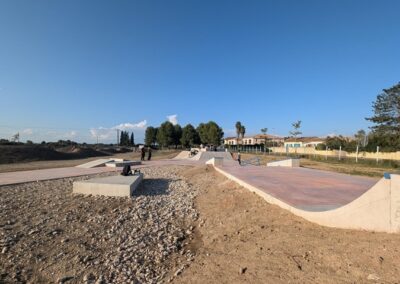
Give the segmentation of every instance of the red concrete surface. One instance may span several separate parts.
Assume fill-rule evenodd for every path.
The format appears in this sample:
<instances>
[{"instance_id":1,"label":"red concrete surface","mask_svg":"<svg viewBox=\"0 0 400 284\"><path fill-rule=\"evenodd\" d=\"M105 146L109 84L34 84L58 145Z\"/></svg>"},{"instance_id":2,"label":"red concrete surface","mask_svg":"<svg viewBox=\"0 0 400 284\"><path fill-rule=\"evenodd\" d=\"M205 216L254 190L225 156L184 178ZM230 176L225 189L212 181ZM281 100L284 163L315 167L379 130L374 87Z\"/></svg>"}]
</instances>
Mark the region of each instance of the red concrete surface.
<instances>
[{"instance_id":1,"label":"red concrete surface","mask_svg":"<svg viewBox=\"0 0 400 284\"><path fill-rule=\"evenodd\" d=\"M251 166L239 166L233 162L220 167L224 171L284 202L301 209L313 211L322 211L342 206L354 200L372 187L378 180L373 178L354 176L343 174L312 169L302 168L271 167Z\"/></svg>"}]
</instances>

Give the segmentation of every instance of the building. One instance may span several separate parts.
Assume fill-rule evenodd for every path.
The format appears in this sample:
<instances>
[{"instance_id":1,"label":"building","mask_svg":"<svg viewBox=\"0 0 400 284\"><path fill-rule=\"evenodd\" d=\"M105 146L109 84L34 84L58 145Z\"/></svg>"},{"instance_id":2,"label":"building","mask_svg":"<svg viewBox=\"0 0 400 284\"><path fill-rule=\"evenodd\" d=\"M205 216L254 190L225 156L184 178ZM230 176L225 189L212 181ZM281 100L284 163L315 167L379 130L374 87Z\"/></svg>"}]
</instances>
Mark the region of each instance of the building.
<instances>
[{"instance_id":1,"label":"building","mask_svg":"<svg viewBox=\"0 0 400 284\"><path fill-rule=\"evenodd\" d=\"M276 142L276 146L281 146L284 142L284 138L277 136L266 134L259 134L251 136L246 136L242 138L237 139L237 137L228 137L224 138L224 144L227 145L237 145L237 142L239 142L239 145L261 145L265 143L271 143L271 141L274 145Z\"/></svg>"},{"instance_id":2,"label":"building","mask_svg":"<svg viewBox=\"0 0 400 284\"><path fill-rule=\"evenodd\" d=\"M322 144L326 141L324 139L317 137L304 137L294 138L293 137L285 139L284 143L284 147L294 148L305 147L315 147L320 144Z\"/></svg>"}]
</instances>

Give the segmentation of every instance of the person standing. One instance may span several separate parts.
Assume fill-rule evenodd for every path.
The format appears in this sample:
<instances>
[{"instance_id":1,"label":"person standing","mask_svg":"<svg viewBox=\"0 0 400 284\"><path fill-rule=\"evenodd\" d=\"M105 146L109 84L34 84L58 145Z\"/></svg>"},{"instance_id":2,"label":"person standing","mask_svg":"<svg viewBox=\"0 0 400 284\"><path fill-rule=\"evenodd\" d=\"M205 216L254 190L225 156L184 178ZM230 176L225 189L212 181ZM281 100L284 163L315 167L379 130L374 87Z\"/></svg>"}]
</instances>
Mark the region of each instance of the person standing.
<instances>
[{"instance_id":1,"label":"person standing","mask_svg":"<svg viewBox=\"0 0 400 284\"><path fill-rule=\"evenodd\" d=\"M148 152L148 161L150 161L152 156L152 151L151 147L149 147Z\"/></svg>"},{"instance_id":2,"label":"person standing","mask_svg":"<svg viewBox=\"0 0 400 284\"><path fill-rule=\"evenodd\" d=\"M240 166L241 164L241 154L239 149L237 156L237 159Z\"/></svg>"},{"instance_id":3,"label":"person standing","mask_svg":"<svg viewBox=\"0 0 400 284\"><path fill-rule=\"evenodd\" d=\"M144 161L145 159L145 149L144 145L141 149L141 161Z\"/></svg>"}]
</instances>

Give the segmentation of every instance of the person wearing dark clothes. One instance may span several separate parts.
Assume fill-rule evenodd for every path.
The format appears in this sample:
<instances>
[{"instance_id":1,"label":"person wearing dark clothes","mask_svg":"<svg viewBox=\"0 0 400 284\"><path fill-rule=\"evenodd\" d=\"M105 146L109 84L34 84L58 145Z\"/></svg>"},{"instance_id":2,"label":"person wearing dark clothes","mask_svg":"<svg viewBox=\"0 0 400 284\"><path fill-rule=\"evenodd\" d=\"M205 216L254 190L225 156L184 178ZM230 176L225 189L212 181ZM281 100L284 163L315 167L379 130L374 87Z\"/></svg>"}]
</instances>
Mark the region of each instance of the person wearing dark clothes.
<instances>
[{"instance_id":1,"label":"person wearing dark clothes","mask_svg":"<svg viewBox=\"0 0 400 284\"><path fill-rule=\"evenodd\" d=\"M150 147L148 150L148 161L150 161L152 156L152 151Z\"/></svg>"},{"instance_id":2,"label":"person wearing dark clothes","mask_svg":"<svg viewBox=\"0 0 400 284\"><path fill-rule=\"evenodd\" d=\"M145 159L145 148L143 148L145 147L141 148L141 161L144 161Z\"/></svg>"},{"instance_id":3,"label":"person wearing dark clothes","mask_svg":"<svg viewBox=\"0 0 400 284\"><path fill-rule=\"evenodd\" d=\"M239 165L241 165L241 155L240 151L238 151L237 158Z\"/></svg>"}]
</instances>

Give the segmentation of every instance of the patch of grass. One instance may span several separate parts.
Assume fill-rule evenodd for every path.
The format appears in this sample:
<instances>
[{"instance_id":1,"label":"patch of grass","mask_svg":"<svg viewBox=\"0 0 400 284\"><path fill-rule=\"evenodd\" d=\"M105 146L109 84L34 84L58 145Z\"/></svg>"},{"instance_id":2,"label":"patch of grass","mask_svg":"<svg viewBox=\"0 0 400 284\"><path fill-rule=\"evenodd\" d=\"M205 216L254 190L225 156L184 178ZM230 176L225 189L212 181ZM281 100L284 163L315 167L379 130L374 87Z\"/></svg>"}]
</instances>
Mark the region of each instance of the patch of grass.
<instances>
[{"instance_id":1,"label":"patch of grass","mask_svg":"<svg viewBox=\"0 0 400 284\"><path fill-rule=\"evenodd\" d=\"M242 159L244 160L257 156L261 159L261 164L264 165L269 162L289 158L300 158L302 167L324 170L355 175L360 175L374 177L382 177L385 172L395 173L399 173L400 167L400 161L384 160L380 160L377 164L376 160L370 159L359 159L357 164L355 159L347 158L343 158L339 161L337 157L328 157L328 159L323 156L301 155L296 155L292 154L288 156L284 155L255 154L245 153Z\"/></svg>"}]
</instances>

